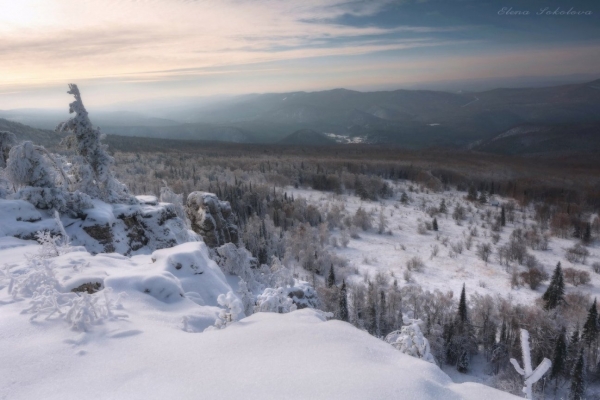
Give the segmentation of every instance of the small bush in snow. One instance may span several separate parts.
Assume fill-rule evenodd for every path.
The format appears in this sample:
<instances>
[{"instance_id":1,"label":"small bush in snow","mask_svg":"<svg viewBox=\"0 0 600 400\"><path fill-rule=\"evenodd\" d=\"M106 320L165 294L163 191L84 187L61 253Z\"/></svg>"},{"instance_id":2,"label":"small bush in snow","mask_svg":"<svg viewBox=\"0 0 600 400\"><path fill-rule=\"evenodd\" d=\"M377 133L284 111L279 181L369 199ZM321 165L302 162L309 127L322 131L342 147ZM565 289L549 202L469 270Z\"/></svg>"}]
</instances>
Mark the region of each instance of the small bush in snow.
<instances>
[{"instance_id":1,"label":"small bush in snow","mask_svg":"<svg viewBox=\"0 0 600 400\"><path fill-rule=\"evenodd\" d=\"M463 243L464 242L460 241L450 245L451 249L457 254L462 254L463 250Z\"/></svg>"},{"instance_id":2,"label":"small bush in snow","mask_svg":"<svg viewBox=\"0 0 600 400\"><path fill-rule=\"evenodd\" d=\"M408 270L410 271L421 272L424 268L425 265L421 258L417 256L413 257L407 261L406 265Z\"/></svg>"},{"instance_id":3,"label":"small bush in snow","mask_svg":"<svg viewBox=\"0 0 600 400\"><path fill-rule=\"evenodd\" d=\"M232 323L237 321L245 317L244 312L244 307L242 301L231 291L226 294L220 294L217 299L218 303L225 308L220 311L215 323L214 327L217 329L222 329L226 327Z\"/></svg>"},{"instance_id":4,"label":"small bush in snow","mask_svg":"<svg viewBox=\"0 0 600 400\"><path fill-rule=\"evenodd\" d=\"M563 272L565 281L572 284L573 286L577 286L589 283L591 279L589 272L585 271L581 271L573 268L564 268Z\"/></svg>"},{"instance_id":5,"label":"small bush in snow","mask_svg":"<svg viewBox=\"0 0 600 400\"><path fill-rule=\"evenodd\" d=\"M288 291L284 288L281 287L277 288L266 288L263 293L257 297L256 304L253 312L264 312L287 313L296 310L297 308L292 299L288 295Z\"/></svg>"},{"instance_id":6,"label":"small bush in snow","mask_svg":"<svg viewBox=\"0 0 600 400\"><path fill-rule=\"evenodd\" d=\"M488 243L482 243L478 245L477 246L477 254L481 259L482 260L487 263L491 254L492 254L492 248L490 244Z\"/></svg>"},{"instance_id":7,"label":"small bush in snow","mask_svg":"<svg viewBox=\"0 0 600 400\"><path fill-rule=\"evenodd\" d=\"M548 274L542 269L535 267L525 272L522 272L520 275L524 283L529 285L532 290L536 290L540 283L548 279Z\"/></svg>"},{"instance_id":8,"label":"small bush in snow","mask_svg":"<svg viewBox=\"0 0 600 400\"><path fill-rule=\"evenodd\" d=\"M592 269L595 273L600 274L600 262L594 262L592 265Z\"/></svg>"},{"instance_id":9,"label":"small bush in snow","mask_svg":"<svg viewBox=\"0 0 600 400\"><path fill-rule=\"evenodd\" d=\"M573 263L580 263L585 264L585 262L590 253L584 246L579 243L566 250L565 258L569 261Z\"/></svg>"}]
</instances>

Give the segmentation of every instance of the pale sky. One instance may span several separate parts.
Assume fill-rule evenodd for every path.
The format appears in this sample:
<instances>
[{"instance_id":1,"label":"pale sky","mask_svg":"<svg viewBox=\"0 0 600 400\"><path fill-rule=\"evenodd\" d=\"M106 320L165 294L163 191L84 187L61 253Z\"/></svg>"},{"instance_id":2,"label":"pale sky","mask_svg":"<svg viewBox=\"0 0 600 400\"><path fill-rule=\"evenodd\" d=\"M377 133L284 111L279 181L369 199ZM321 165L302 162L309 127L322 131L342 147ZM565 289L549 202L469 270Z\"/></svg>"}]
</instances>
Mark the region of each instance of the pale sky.
<instances>
[{"instance_id":1,"label":"pale sky","mask_svg":"<svg viewBox=\"0 0 600 400\"><path fill-rule=\"evenodd\" d=\"M361 90L394 89L428 82L505 77L592 74L600 73L600 8L597 1L518 1L512 11L528 11L530 15L502 13L502 8L512 6L506 1L432 0L427 1L345 0L63 0L0 0L0 109L64 106L67 82L79 83L88 103L98 105L149 98L305 90L310 91L342 87ZM591 15L537 15L546 6L549 10L591 12Z\"/></svg>"}]
</instances>

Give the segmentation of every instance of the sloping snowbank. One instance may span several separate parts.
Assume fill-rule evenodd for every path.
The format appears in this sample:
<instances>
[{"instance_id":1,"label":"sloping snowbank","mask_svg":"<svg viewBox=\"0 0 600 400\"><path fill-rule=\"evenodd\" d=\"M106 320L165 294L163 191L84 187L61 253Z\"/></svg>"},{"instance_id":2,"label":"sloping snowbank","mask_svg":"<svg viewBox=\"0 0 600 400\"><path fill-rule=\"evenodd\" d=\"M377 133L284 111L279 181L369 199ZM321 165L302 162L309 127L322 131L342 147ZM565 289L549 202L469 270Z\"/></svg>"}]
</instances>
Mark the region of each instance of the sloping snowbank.
<instances>
[{"instance_id":1,"label":"sloping snowbank","mask_svg":"<svg viewBox=\"0 0 600 400\"><path fill-rule=\"evenodd\" d=\"M21 277L30 272L24 255L34 253L41 247L33 242L0 237L0 259L7 263L0 282L0 399L161 399L389 399L509 399L515 397L478 384L453 384L449 377L434 365L400 353L390 345L341 321L326 321L318 310L304 309L285 314L259 313L232 324L225 329L201 332L214 323L218 312L215 296L231 290L222 272L208 256L206 245L202 242L188 243L152 253L129 258L115 254L91 255L80 248L51 259L60 291L74 297L68 290L83 282L96 281L111 289L110 297L124 293L115 318L103 318L81 330L73 330L65 318L56 314L47 320L42 316L32 320L21 312L29 305L29 298L16 299L9 295L7 276ZM102 296L102 291L90 296Z\"/></svg>"},{"instance_id":2,"label":"sloping snowbank","mask_svg":"<svg viewBox=\"0 0 600 400\"><path fill-rule=\"evenodd\" d=\"M453 384L446 374L431 364L402 354L383 342L345 323L337 321L324 322L315 310L306 309L287 314L258 313L223 330L191 334L162 325L150 323L138 324L138 328L100 338L84 334L78 337L60 341L55 331L47 335L40 335L39 326L21 326L19 338L9 337L2 341L0 349L7 362L0 366L0 383L6 399L75 399L87 396L97 399L149 399L166 398L189 399L393 399L511 399L516 397L478 384Z\"/></svg>"}]
</instances>

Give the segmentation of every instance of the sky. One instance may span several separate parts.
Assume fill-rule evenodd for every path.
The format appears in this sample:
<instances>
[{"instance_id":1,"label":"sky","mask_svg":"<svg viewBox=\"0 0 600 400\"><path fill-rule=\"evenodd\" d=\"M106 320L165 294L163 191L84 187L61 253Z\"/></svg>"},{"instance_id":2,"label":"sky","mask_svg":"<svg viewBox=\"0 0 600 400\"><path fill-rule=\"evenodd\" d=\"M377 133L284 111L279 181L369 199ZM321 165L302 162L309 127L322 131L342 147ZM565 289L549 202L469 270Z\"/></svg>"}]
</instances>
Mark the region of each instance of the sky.
<instances>
[{"instance_id":1,"label":"sky","mask_svg":"<svg viewBox=\"0 0 600 400\"><path fill-rule=\"evenodd\" d=\"M363 91L442 86L444 82L490 82L499 78L600 77L600 2L575 0L490 0L486 1L456 0L56 0L0 0L0 109L62 107L67 100L67 82L77 82L88 104L98 105L154 99L273 92L326 90L341 87Z\"/></svg>"}]
</instances>

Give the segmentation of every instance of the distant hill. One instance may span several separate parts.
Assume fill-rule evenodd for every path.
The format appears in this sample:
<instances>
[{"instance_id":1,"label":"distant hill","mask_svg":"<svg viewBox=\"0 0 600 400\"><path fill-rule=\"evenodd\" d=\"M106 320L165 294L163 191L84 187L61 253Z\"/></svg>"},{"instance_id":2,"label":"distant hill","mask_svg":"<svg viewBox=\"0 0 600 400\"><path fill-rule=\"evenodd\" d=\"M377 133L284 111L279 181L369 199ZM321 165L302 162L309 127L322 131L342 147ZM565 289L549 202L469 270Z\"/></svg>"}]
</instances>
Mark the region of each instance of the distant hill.
<instances>
[{"instance_id":1,"label":"distant hill","mask_svg":"<svg viewBox=\"0 0 600 400\"><path fill-rule=\"evenodd\" d=\"M59 143L65 135L56 133L50 130L38 129L19 123L0 118L0 131L8 131L14 133L19 141L29 140L35 143L51 148L58 145Z\"/></svg>"},{"instance_id":2,"label":"distant hill","mask_svg":"<svg viewBox=\"0 0 600 400\"><path fill-rule=\"evenodd\" d=\"M514 127L490 139L477 144L471 148L475 150L500 154L512 154L516 155L529 154L538 154L580 152L600 154L600 122L590 122L592 123L547 125L524 124Z\"/></svg>"},{"instance_id":3,"label":"distant hill","mask_svg":"<svg viewBox=\"0 0 600 400\"><path fill-rule=\"evenodd\" d=\"M336 144L336 141L328 137L323 133L308 129L303 129L296 131L282 139L278 142L279 144L290 145L307 145L311 146L330 145Z\"/></svg>"},{"instance_id":4,"label":"distant hill","mask_svg":"<svg viewBox=\"0 0 600 400\"><path fill-rule=\"evenodd\" d=\"M364 143L390 145L415 149L432 147L462 149L472 149L502 153L525 154L558 150L571 151L587 150L596 140L594 134L600 121L600 79L586 83L534 88L502 88L478 92L464 92L456 93L426 90L406 90L363 92L341 89L316 92L304 92L253 94L218 99L211 103L194 103L160 114L166 118L155 118L146 114L123 111L108 113L89 111L92 122L108 134L184 140L202 140L244 143L273 143L330 144L329 137L340 143ZM34 110L0 111L0 118L23 121L38 121ZM546 134L506 135L512 129L531 129L526 127L542 127ZM327 132L326 138L314 133ZM61 119L53 115L52 121ZM302 134L296 132L314 132Z\"/></svg>"}]
</instances>

